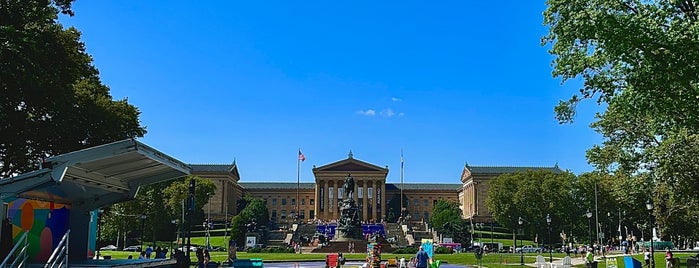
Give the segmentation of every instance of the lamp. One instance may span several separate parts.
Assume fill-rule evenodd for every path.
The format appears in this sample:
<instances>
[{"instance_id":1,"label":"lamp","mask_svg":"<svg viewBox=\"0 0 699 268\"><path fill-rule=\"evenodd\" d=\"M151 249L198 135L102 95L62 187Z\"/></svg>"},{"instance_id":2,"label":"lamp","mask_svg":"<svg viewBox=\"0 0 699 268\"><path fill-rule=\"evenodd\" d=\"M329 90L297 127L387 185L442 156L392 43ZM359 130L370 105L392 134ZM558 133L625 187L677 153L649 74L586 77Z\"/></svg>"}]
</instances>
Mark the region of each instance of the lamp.
<instances>
[{"instance_id":1,"label":"lamp","mask_svg":"<svg viewBox=\"0 0 699 268\"><path fill-rule=\"evenodd\" d=\"M143 245L145 245L144 236L145 225L145 221L147 217L147 216L144 211L141 216L142 225L141 232L141 245L142 243L141 251L143 251L144 250Z\"/></svg>"},{"instance_id":2,"label":"lamp","mask_svg":"<svg viewBox=\"0 0 699 268\"><path fill-rule=\"evenodd\" d=\"M592 239L591 228L591 224L592 212L588 209L585 215L588 219L588 231L590 244L590 248L594 247L593 246Z\"/></svg>"},{"instance_id":3,"label":"lamp","mask_svg":"<svg viewBox=\"0 0 699 268\"><path fill-rule=\"evenodd\" d=\"M178 222L177 218L170 221L176 228L176 246L179 247L180 247L179 234L180 236Z\"/></svg>"},{"instance_id":4,"label":"lamp","mask_svg":"<svg viewBox=\"0 0 699 268\"><path fill-rule=\"evenodd\" d=\"M101 248L99 246L99 242L101 239L101 219L103 212L105 211L101 208L97 210L98 215L97 222L97 238L96 247L97 245L96 259L99 259L100 257L100 252Z\"/></svg>"},{"instance_id":5,"label":"lamp","mask_svg":"<svg viewBox=\"0 0 699 268\"><path fill-rule=\"evenodd\" d=\"M653 217L653 213L654 205L652 199L648 199L646 203L646 207L649 213L650 234L650 247L651 255L650 260L651 264L651 268L655 268L654 255L653 233L654 226Z\"/></svg>"},{"instance_id":6,"label":"lamp","mask_svg":"<svg viewBox=\"0 0 699 268\"><path fill-rule=\"evenodd\" d=\"M549 213L548 215L547 213L546 218L548 233L549 247L550 259L550 263L552 263L552 246L550 233L551 231L551 218Z\"/></svg>"},{"instance_id":7,"label":"lamp","mask_svg":"<svg viewBox=\"0 0 699 268\"><path fill-rule=\"evenodd\" d=\"M523 245L523 244L520 238L520 244L523 246L520 249L520 260L522 267L524 264ZM521 217L518 218L518 223L520 227L520 230L522 227L522 223L523 225L524 219ZM515 247L516 249L516 244Z\"/></svg>"}]
</instances>

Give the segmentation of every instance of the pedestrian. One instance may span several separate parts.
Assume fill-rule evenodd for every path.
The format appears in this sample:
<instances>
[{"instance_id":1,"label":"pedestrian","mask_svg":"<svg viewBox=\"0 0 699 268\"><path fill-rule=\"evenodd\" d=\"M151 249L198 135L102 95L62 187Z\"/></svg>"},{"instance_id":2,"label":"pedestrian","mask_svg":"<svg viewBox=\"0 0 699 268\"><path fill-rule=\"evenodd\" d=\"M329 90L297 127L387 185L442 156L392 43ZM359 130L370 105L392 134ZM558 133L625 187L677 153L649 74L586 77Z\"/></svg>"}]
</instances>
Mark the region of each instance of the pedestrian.
<instances>
[{"instance_id":1,"label":"pedestrian","mask_svg":"<svg viewBox=\"0 0 699 268\"><path fill-rule=\"evenodd\" d=\"M408 264L408 268L416 268L416 262L415 257L411 257L409 262Z\"/></svg>"},{"instance_id":2,"label":"pedestrian","mask_svg":"<svg viewBox=\"0 0 699 268\"><path fill-rule=\"evenodd\" d=\"M208 267L208 263L209 263L211 258L210 253L208 249L204 249L203 252L203 261L204 267Z\"/></svg>"},{"instance_id":3,"label":"pedestrian","mask_svg":"<svg viewBox=\"0 0 699 268\"><path fill-rule=\"evenodd\" d=\"M421 247L420 245L419 250L415 257L416 259L416 268L427 268L428 260L429 259L428 255L424 250L422 245Z\"/></svg>"},{"instance_id":4,"label":"pedestrian","mask_svg":"<svg viewBox=\"0 0 699 268\"><path fill-rule=\"evenodd\" d=\"M406 260L404 256L400 258L399 263L399 268L407 268L406 265Z\"/></svg>"},{"instance_id":5,"label":"pedestrian","mask_svg":"<svg viewBox=\"0 0 699 268\"><path fill-rule=\"evenodd\" d=\"M199 268L203 268L205 267L204 262L204 253L202 248L197 248L196 253L197 263L197 267Z\"/></svg>"},{"instance_id":6,"label":"pedestrian","mask_svg":"<svg viewBox=\"0 0 699 268\"><path fill-rule=\"evenodd\" d=\"M666 250L665 258L666 262L666 268L673 268L673 254L668 247Z\"/></svg>"},{"instance_id":7,"label":"pedestrian","mask_svg":"<svg viewBox=\"0 0 699 268\"><path fill-rule=\"evenodd\" d=\"M646 248L644 254L644 259L646 267L650 267L650 253L649 249Z\"/></svg>"},{"instance_id":8,"label":"pedestrian","mask_svg":"<svg viewBox=\"0 0 699 268\"><path fill-rule=\"evenodd\" d=\"M590 248L588 248L586 255L586 261L587 267L593 267L594 257L593 250Z\"/></svg>"}]
</instances>

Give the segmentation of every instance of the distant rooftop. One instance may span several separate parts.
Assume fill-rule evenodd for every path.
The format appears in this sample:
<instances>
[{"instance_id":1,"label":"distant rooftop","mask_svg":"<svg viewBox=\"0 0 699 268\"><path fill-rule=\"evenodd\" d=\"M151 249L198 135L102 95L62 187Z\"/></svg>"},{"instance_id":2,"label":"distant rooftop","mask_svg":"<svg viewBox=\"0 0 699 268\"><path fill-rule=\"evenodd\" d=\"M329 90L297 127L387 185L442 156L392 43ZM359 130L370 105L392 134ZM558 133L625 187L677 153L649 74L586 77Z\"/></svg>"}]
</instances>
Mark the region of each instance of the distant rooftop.
<instances>
[{"instance_id":1,"label":"distant rooftop","mask_svg":"<svg viewBox=\"0 0 699 268\"><path fill-rule=\"evenodd\" d=\"M430 184L422 183L403 183L403 190L459 190L462 186L462 184L446 184L428 183ZM401 183L386 183L386 190L401 190Z\"/></svg>"},{"instance_id":2,"label":"distant rooftop","mask_svg":"<svg viewBox=\"0 0 699 268\"><path fill-rule=\"evenodd\" d=\"M240 184L244 189L269 190L295 190L297 186L297 183L289 182L241 182ZM404 190L457 190L463 185L459 184L435 184L413 183L403 183ZM390 183L386 183L386 191L400 190L402 184ZM308 189L312 190L315 189L315 183L299 183L299 189Z\"/></svg>"},{"instance_id":3,"label":"distant rooftop","mask_svg":"<svg viewBox=\"0 0 699 268\"><path fill-rule=\"evenodd\" d=\"M472 174L479 174L477 173L486 174L496 174L507 173L524 172L528 170L541 170L550 171L556 173L561 173L563 172L557 165L552 167L535 167L513 166L473 166L465 165Z\"/></svg>"},{"instance_id":4,"label":"distant rooftop","mask_svg":"<svg viewBox=\"0 0 699 268\"><path fill-rule=\"evenodd\" d=\"M297 187L297 183L287 182L240 182L239 185L246 189L272 189L291 190L295 190ZM315 189L315 183L300 183L298 185L299 189Z\"/></svg>"}]
</instances>

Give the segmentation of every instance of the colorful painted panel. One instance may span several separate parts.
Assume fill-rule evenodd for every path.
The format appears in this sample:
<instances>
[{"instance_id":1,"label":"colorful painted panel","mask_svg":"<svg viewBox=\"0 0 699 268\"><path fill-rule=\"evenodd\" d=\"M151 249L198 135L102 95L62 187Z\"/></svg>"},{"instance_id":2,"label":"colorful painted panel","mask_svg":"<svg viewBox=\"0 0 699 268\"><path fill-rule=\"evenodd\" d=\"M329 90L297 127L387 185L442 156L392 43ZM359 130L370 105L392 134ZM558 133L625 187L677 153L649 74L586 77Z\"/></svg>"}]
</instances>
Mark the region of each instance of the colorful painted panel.
<instances>
[{"instance_id":1,"label":"colorful painted panel","mask_svg":"<svg viewBox=\"0 0 699 268\"><path fill-rule=\"evenodd\" d=\"M28 242L29 244L28 253L30 261L35 262L40 262L48 260L52 251L60 241L62 237L69 228L69 215L70 209L69 205L25 199L17 199L9 203L8 210L8 217L12 225L13 233L13 240L17 240L23 232L28 231Z\"/></svg>"}]
</instances>

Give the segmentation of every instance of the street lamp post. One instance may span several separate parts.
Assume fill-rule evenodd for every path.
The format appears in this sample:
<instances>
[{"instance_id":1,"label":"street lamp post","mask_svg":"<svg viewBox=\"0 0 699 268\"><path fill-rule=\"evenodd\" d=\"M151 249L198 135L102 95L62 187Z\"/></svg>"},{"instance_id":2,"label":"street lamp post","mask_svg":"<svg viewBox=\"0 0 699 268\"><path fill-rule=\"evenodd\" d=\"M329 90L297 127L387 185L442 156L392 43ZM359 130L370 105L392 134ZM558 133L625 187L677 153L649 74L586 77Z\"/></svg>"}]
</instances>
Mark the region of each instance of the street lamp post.
<instances>
[{"instance_id":1,"label":"street lamp post","mask_svg":"<svg viewBox=\"0 0 699 268\"><path fill-rule=\"evenodd\" d=\"M523 247L520 250L520 260L522 267L524 264L524 260ZM523 222L523 221L522 217L519 217L518 222L519 227L521 230ZM523 246L523 243L521 241L522 240L520 237L520 244ZM515 244L515 248L516 250L516 246Z\"/></svg>"},{"instance_id":2,"label":"street lamp post","mask_svg":"<svg viewBox=\"0 0 699 268\"><path fill-rule=\"evenodd\" d=\"M649 236L650 238L650 246L651 256L650 258L651 268L655 268L654 255L653 233L654 226L653 217L653 203L651 199L649 199L646 203L646 207L649 213L650 234Z\"/></svg>"},{"instance_id":3,"label":"street lamp post","mask_svg":"<svg viewBox=\"0 0 699 268\"><path fill-rule=\"evenodd\" d=\"M208 250L210 247L210 231L211 227L210 222L211 224L210 219L206 219L204 223L203 222L203 226L205 229L206 247Z\"/></svg>"},{"instance_id":4,"label":"street lamp post","mask_svg":"<svg viewBox=\"0 0 699 268\"><path fill-rule=\"evenodd\" d=\"M172 221L171 219L171 223L175 226L176 230L176 247L180 248L179 235L180 235L179 230L178 220L177 219L173 219Z\"/></svg>"},{"instance_id":5,"label":"street lamp post","mask_svg":"<svg viewBox=\"0 0 699 268\"><path fill-rule=\"evenodd\" d=\"M592 241L591 226L591 222L592 212L588 209L585 215L588 219L588 230L590 247L592 250L593 245Z\"/></svg>"},{"instance_id":6,"label":"street lamp post","mask_svg":"<svg viewBox=\"0 0 699 268\"><path fill-rule=\"evenodd\" d=\"M552 249L551 234L550 236L551 230L551 219L550 214L547 214L546 218L548 234L549 250L550 259L550 263L552 263Z\"/></svg>"},{"instance_id":7,"label":"street lamp post","mask_svg":"<svg viewBox=\"0 0 699 268\"><path fill-rule=\"evenodd\" d=\"M141 232L141 246L145 245L144 237L145 231L145 221L147 217L147 216L144 211L141 216L142 225ZM144 250L143 247L141 247L141 251Z\"/></svg>"},{"instance_id":8,"label":"street lamp post","mask_svg":"<svg viewBox=\"0 0 699 268\"><path fill-rule=\"evenodd\" d=\"M97 246L96 258L99 259L100 257L100 251L99 242L101 239L101 217L104 211L104 210L100 208L100 209L97 210L98 214L97 221L97 237L96 248ZM117 236L117 240L118 242L118 238Z\"/></svg>"}]
</instances>

